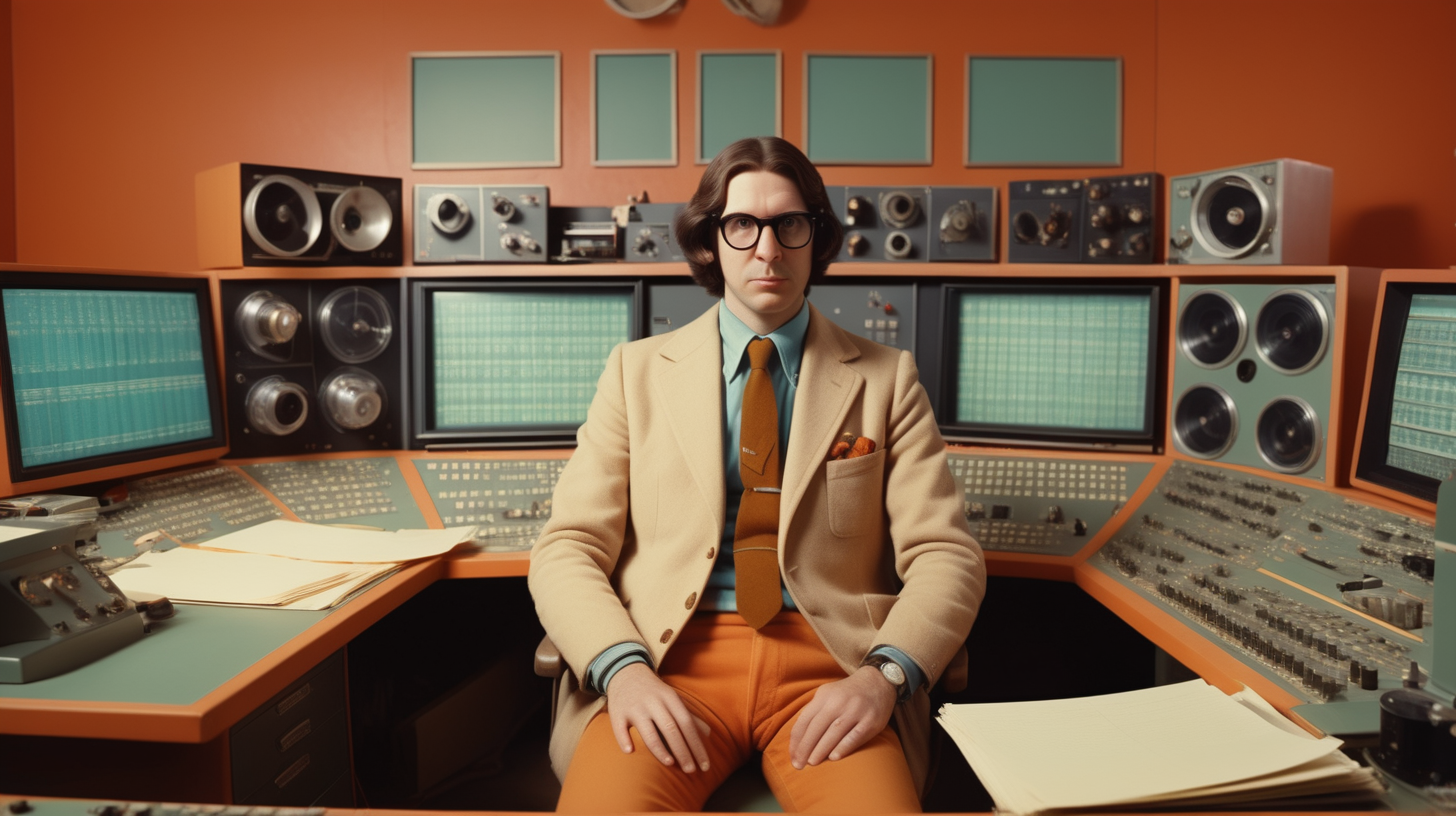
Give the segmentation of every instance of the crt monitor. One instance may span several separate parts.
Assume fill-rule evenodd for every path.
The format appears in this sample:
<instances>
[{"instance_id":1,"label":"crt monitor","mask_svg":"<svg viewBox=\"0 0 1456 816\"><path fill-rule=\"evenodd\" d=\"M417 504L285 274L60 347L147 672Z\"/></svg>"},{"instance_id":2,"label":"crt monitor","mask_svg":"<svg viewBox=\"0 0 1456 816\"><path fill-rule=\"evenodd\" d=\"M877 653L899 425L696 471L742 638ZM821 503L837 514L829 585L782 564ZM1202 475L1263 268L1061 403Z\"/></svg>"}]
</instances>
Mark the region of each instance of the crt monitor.
<instances>
[{"instance_id":1,"label":"crt monitor","mask_svg":"<svg viewBox=\"0 0 1456 816\"><path fill-rule=\"evenodd\" d=\"M1166 311L1165 287L1155 283L1090 285L1083 281L1038 280L1015 282L953 282L921 289L919 354L922 380L930 394L943 435L950 441L1027 446L1146 451L1156 450L1162 418L1163 369L1162 335Z\"/></svg>"},{"instance_id":2,"label":"crt monitor","mask_svg":"<svg viewBox=\"0 0 1456 816\"><path fill-rule=\"evenodd\" d=\"M210 460L226 452L209 279L7 269L0 271L0 372L3 376L3 411L7 494L42 491Z\"/></svg>"},{"instance_id":3,"label":"crt monitor","mask_svg":"<svg viewBox=\"0 0 1456 816\"><path fill-rule=\"evenodd\" d=\"M1384 273L1363 405L1352 484L1434 511L1438 485L1456 470L1456 282L1450 272L1388 270Z\"/></svg>"},{"instance_id":4,"label":"crt monitor","mask_svg":"<svg viewBox=\"0 0 1456 816\"><path fill-rule=\"evenodd\" d=\"M574 444L576 430L584 421L609 353L616 345L641 337L642 291L638 282L505 281L432 280L412 282L412 447L436 450Z\"/></svg>"}]
</instances>

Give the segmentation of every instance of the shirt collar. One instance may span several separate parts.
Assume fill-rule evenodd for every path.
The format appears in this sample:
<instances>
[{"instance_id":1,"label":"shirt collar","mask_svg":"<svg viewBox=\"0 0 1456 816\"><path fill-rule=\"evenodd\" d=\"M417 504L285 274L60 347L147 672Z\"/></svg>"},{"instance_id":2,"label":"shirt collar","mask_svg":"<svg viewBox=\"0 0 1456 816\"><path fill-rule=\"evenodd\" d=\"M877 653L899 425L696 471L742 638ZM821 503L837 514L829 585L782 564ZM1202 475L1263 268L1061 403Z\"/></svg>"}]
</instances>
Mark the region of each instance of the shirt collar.
<instances>
[{"instance_id":1,"label":"shirt collar","mask_svg":"<svg viewBox=\"0 0 1456 816\"><path fill-rule=\"evenodd\" d=\"M758 336L727 308L726 303L720 301L719 322L723 362L723 374L727 382L732 382L741 374L747 371L746 350L748 343ZM786 323L766 336L774 342L782 369L788 377L789 382L797 386L805 336L809 319L809 311L806 300L797 314Z\"/></svg>"}]
</instances>

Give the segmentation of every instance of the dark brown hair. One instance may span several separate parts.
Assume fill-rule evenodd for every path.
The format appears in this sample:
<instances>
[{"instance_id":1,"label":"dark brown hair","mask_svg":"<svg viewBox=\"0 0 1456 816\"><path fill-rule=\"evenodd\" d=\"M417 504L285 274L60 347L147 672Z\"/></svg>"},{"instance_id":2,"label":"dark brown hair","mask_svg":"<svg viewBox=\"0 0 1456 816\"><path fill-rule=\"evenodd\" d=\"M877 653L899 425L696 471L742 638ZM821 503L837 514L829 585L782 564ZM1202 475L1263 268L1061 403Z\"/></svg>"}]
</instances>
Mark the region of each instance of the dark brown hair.
<instances>
[{"instance_id":1,"label":"dark brown hair","mask_svg":"<svg viewBox=\"0 0 1456 816\"><path fill-rule=\"evenodd\" d=\"M805 155L791 143L777 137L753 137L737 141L722 150L705 169L697 190L675 219L674 232L687 260L693 279L715 298L724 295L724 278L717 251L717 217L723 214L730 181L740 173L762 171L775 173L795 183L807 208L815 217L812 262L809 281L811 285L824 277L829 265L838 256L843 238L843 229L831 205L819 172Z\"/></svg>"}]
</instances>

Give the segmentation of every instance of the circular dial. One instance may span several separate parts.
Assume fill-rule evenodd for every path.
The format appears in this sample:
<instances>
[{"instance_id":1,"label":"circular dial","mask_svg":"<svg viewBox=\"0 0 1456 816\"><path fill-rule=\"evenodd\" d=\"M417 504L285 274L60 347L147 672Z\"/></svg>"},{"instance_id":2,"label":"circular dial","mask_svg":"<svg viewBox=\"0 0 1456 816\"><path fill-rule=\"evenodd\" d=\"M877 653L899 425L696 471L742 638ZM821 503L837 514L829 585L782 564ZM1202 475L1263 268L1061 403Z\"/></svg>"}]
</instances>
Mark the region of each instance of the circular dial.
<instances>
[{"instance_id":1,"label":"circular dial","mask_svg":"<svg viewBox=\"0 0 1456 816\"><path fill-rule=\"evenodd\" d=\"M1233 443L1238 431L1238 418L1235 404L1226 392L1214 385L1202 384L1189 389L1178 400L1173 421L1174 439L1185 452L1201 458L1216 458L1226 452Z\"/></svg>"},{"instance_id":2,"label":"circular dial","mask_svg":"<svg viewBox=\"0 0 1456 816\"><path fill-rule=\"evenodd\" d=\"M247 347L259 355L278 360L285 359L284 350L276 348L292 341L302 320L302 316L296 307L283 298L265 290L259 290L248 295L238 307L235 313L235 321Z\"/></svg>"},{"instance_id":3,"label":"circular dial","mask_svg":"<svg viewBox=\"0 0 1456 816\"><path fill-rule=\"evenodd\" d=\"M392 334L393 320L390 307L382 295L372 289L361 286L348 286L331 293L319 306L318 323L324 344L337 359L349 363L361 363L377 357L389 344Z\"/></svg>"},{"instance_id":4,"label":"circular dial","mask_svg":"<svg viewBox=\"0 0 1456 816\"><path fill-rule=\"evenodd\" d=\"M1258 353L1272 366L1285 374L1297 374L1309 370L1320 362L1328 346L1330 328L1328 315L1321 301L1311 293L1296 288L1273 293L1261 307L1255 323L1255 333Z\"/></svg>"},{"instance_id":5,"label":"circular dial","mask_svg":"<svg viewBox=\"0 0 1456 816\"><path fill-rule=\"evenodd\" d=\"M1247 320L1242 308L1234 299L1222 291L1211 289L1198 292L1184 306L1178 325L1178 336L1180 347L1185 355L1197 365L1207 368L1219 368L1232 362L1243 349L1247 336Z\"/></svg>"},{"instance_id":6,"label":"circular dial","mask_svg":"<svg viewBox=\"0 0 1456 816\"><path fill-rule=\"evenodd\" d=\"M1260 455L1274 469L1288 473L1297 473L1307 471L1318 458L1322 441L1319 419L1313 408L1303 400L1296 397L1288 396L1276 399L1265 406L1257 421L1257 442Z\"/></svg>"}]
</instances>

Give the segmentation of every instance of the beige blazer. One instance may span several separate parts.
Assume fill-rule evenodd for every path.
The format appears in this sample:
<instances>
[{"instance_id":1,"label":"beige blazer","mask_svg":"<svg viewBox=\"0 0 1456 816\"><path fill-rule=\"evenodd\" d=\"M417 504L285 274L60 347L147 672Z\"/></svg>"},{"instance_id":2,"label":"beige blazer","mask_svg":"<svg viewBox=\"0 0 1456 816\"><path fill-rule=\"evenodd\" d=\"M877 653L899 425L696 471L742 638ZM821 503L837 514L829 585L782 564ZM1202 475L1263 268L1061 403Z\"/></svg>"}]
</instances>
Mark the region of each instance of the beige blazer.
<instances>
[{"instance_id":1,"label":"beige blazer","mask_svg":"<svg viewBox=\"0 0 1456 816\"><path fill-rule=\"evenodd\" d=\"M968 634L986 587L982 553L966 525L960 496L946 464L945 448L911 355L846 333L811 307L783 475L778 553L785 585L796 605L848 675L876 644L894 645L916 661L933 685ZM529 584L541 622L569 668L560 687L550 749L554 770L564 777L577 741L605 699L582 690L578 679L603 649L626 640L643 644L658 666L697 606L715 559L725 521L726 490L721 426L723 391L718 311L716 306L681 330L620 346L611 353L573 455L555 487L552 515L532 551ZM929 696L921 691L896 710L895 720L912 772L922 785L928 768ZM872 438L879 448L871 455L829 462L830 446L844 431Z\"/></svg>"}]
</instances>

